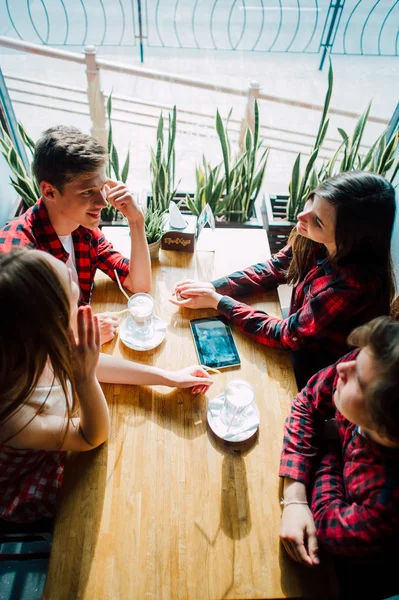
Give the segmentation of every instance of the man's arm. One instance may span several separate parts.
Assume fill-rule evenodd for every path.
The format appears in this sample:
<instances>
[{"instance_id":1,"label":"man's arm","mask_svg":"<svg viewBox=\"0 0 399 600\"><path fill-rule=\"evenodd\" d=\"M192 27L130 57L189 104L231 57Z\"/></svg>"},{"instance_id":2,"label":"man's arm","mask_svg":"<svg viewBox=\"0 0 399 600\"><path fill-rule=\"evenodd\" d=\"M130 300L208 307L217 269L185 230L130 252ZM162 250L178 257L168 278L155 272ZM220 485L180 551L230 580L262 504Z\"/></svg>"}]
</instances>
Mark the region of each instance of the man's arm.
<instances>
[{"instance_id":1,"label":"man's arm","mask_svg":"<svg viewBox=\"0 0 399 600\"><path fill-rule=\"evenodd\" d=\"M121 182L114 182L109 180L107 184L107 198L109 202L125 216L128 222L131 236L131 243L130 262L128 268L128 273L124 277L124 284L132 293L145 292L150 292L152 280L151 275L151 264L148 246L145 234L144 216L140 208L136 203L131 193L125 185Z\"/></svg>"}]
</instances>

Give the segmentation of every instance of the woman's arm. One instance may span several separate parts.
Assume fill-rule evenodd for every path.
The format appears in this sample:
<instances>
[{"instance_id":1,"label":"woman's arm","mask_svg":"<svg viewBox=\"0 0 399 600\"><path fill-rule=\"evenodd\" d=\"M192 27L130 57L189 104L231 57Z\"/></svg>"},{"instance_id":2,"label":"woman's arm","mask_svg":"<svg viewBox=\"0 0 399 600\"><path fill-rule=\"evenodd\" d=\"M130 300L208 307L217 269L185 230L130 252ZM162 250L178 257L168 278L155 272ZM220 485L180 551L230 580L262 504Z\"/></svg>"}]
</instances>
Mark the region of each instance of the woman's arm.
<instances>
[{"instance_id":1,"label":"woman's arm","mask_svg":"<svg viewBox=\"0 0 399 600\"><path fill-rule=\"evenodd\" d=\"M100 355L96 373L99 380L103 383L108 383L134 385L164 385L174 387L189 388L193 388L193 392L203 390L196 390L197 386L207 388L212 384L212 379L204 369L197 365L192 366L176 371L170 371L125 360L119 357L101 353Z\"/></svg>"},{"instance_id":2,"label":"woman's arm","mask_svg":"<svg viewBox=\"0 0 399 600\"><path fill-rule=\"evenodd\" d=\"M67 404L72 400L68 398L61 399L65 404L65 415L60 416L45 411L35 414L36 408L29 406L24 412L23 419L19 418L20 424L14 423L14 429L19 432L6 443L16 447L46 450L60 450L81 451L90 450L104 442L108 438L109 428L109 413L107 404L103 393L95 375L95 371L98 360L100 347L100 332L97 317L93 317L90 306L80 307L77 316L77 330L78 336L76 341L71 331L70 335L73 361L75 384L80 406L80 418L73 418L67 423ZM20 426L23 422L27 423L26 427Z\"/></svg>"}]
</instances>

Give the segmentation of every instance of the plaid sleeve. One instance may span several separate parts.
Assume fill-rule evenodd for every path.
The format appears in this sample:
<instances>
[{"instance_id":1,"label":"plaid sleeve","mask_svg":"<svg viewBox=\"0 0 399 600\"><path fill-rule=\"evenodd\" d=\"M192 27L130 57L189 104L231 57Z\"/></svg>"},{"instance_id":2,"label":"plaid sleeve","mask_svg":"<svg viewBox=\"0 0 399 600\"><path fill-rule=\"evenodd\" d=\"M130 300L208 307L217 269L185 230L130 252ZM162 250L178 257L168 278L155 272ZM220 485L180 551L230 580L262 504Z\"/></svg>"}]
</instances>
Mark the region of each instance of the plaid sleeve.
<instances>
[{"instance_id":1,"label":"plaid sleeve","mask_svg":"<svg viewBox=\"0 0 399 600\"><path fill-rule=\"evenodd\" d=\"M15 221L12 221L0 230L0 252L6 253L17 247L24 247L35 248L37 245L31 234L24 228L23 224Z\"/></svg>"},{"instance_id":2,"label":"plaid sleeve","mask_svg":"<svg viewBox=\"0 0 399 600\"><path fill-rule=\"evenodd\" d=\"M325 289L315 296L307 300L303 306L295 313L285 319L273 317L262 311L254 309L247 305L234 300L226 296L221 299L217 308L219 312L250 337L261 343L270 347L281 347L293 350L299 349L306 338L314 338L324 336L327 328L336 319L345 313L346 319L354 310L358 311L359 286L342 279L339 284L332 285Z\"/></svg>"},{"instance_id":3,"label":"plaid sleeve","mask_svg":"<svg viewBox=\"0 0 399 600\"><path fill-rule=\"evenodd\" d=\"M280 461L279 476L293 479L306 485L310 483L315 461L319 451L320 441L324 427L324 420L331 418L335 415L335 406L333 402L333 395L335 387L335 381L337 374L337 364L353 360L359 352L357 350L347 354L335 364L323 369L314 375L303 390L298 393L292 404L290 413L285 422L283 445Z\"/></svg>"},{"instance_id":4,"label":"plaid sleeve","mask_svg":"<svg viewBox=\"0 0 399 600\"><path fill-rule=\"evenodd\" d=\"M394 532L398 533L399 523L397 508L399 501L398 475L386 470L384 464L368 462L360 476L360 484L363 490L367 485L367 493L363 493L364 501L349 501L346 497L341 447L330 443L323 455L315 475L315 482L312 492L312 512L315 522L318 540L328 551L337 555L356 557L369 556L381 551ZM355 473L352 479L359 480L359 473Z\"/></svg>"},{"instance_id":5,"label":"plaid sleeve","mask_svg":"<svg viewBox=\"0 0 399 600\"><path fill-rule=\"evenodd\" d=\"M98 265L101 270L108 275L111 279L116 280L114 270L117 270L121 282L123 283L129 274L130 261L115 250L112 245L104 236L100 231L98 237L97 244L97 248L99 264Z\"/></svg>"},{"instance_id":6,"label":"plaid sleeve","mask_svg":"<svg viewBox=\"0 0 399 600\"><path fill-rule=\"evenodd\" d=\"M289 245L271 258L267 263L258 263L242 271L238 271L212 282L217 292L223 295L232 297L236 297L252 293L260 293L277 288L279 284L285 282L285 273L288 268L292 258L292 250Z\"/></svg>"}]
</instances>

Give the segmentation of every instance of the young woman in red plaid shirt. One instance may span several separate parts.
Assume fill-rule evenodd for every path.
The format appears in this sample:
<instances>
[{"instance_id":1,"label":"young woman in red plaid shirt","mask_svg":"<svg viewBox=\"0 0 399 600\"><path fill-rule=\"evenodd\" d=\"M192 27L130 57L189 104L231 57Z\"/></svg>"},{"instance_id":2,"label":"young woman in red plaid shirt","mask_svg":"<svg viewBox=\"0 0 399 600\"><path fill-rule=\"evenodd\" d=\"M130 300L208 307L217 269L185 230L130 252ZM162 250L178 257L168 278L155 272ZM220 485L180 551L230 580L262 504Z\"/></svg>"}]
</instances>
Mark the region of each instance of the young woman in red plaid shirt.
<instances>
[{"instance_id":1,"label":"young woman in red plaid shirt","mask_svg":"<svg viewBox=\"0 0 399 600\"><path fill-rule=\"evenodd\" d=\"M132 384L157 384L192 388L193 392L204 391L212 383L209 376L202 368L195 366L174 372L136 364L116 357L100 354L100 334L97 316L93 317L89 306L77 308L79 289L66 265L49 254L37 250L15 249L0 256L0 519L19 521L30 521L54 515L57 493L61 485L66 451L86 451L96 447L107 439L109 428L109 417L107 403L98 381ZM74 415L79 406L79 417Z\"/></svg>"},{"instance_id":2,"label":"young woman in red plaid shirt","mask_svg":"<svg viewBox=\"0 0 399 600\"><path fill-rule=\"evenodd\" d=\"M352 329L378 316L389 314L390 303L394 294L394 282L391 263L390 244L395 215L395 194L392 185L381 176L363 172L341 173L324 182L310 194L287 246L266 263L260 263L212 282L181 281L176 285L172 302L177 305L192 308L214 308L245 333L257 341L271 347L283 347L291 350L298 386L303 387L311 376L320 369L334 362L348 351L346 339ZM232 298L274 289L284 282L294 285L289 315L286 319L276 318Z\"/></svg>"}]
</instances>

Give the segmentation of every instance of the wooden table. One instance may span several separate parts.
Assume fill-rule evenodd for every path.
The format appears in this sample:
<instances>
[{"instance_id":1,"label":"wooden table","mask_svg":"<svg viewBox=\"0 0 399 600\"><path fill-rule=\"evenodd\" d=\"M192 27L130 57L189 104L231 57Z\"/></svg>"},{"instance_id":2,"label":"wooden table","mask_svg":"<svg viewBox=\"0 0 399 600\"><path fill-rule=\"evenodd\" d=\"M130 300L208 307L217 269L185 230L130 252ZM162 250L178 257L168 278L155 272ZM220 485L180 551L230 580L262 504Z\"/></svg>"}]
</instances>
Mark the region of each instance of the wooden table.
<instances>
[{"instance_id":1,"label":"wooden table","mask_svg":"<svg viewBox=\"0 0 399 600\"><path fill-rule=\"evenodd\" d=\"M323 568L311 570L293 563L280 545L278 535L281 511L278 469L284 421L296 388L289 357L285 351L266 348L250 340L234 328L234 335L242 361L241 369L227 371L224 376L216 376L208 397L197 397L178 389L103 385L111 413L111 429L109 441L96 450L71 456L67 465L45 593L46 600L60 600L231 599L329 597L334 596L335 580L327 562ZM170 369L177 369L198 362L188 323L189 319L214 314L214 310L182 311L168 302L174 283L185 278L209 280L267 258L269 253L265 232L261 230L218 230L214 234L207 230L200 236L215 246L216 252L198 250L195 254L161 251L160 262L154 265L152 293L156 300L156 314L168 323L167 337L160 347L145 353L128 350L118 339L105 349L129 359ZM206 420L207 401L222 391L224 382L237 377L249 380L254 387L261 418L259 431L253 439L240 445L222 442L211 433ZM101 274L97 279L93 303L96 311L122 309L126 301L115 284ZM281 315L277 295L273 292L248 300L273 315ZM129 247L129 237L117 240L120 247Z\"/></svg>"}]
</instances>

